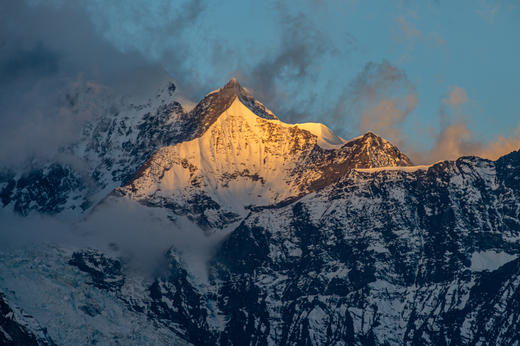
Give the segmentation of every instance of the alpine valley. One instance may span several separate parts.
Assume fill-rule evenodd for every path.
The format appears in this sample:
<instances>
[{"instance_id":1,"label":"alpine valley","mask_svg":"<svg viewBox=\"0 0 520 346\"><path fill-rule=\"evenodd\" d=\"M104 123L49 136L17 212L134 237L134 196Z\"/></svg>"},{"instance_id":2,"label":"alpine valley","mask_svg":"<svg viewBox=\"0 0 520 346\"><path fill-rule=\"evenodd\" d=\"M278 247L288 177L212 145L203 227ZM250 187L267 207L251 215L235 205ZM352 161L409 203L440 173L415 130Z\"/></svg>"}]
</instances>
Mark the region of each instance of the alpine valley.
<instances>
[{"instance_id":1,"label":"alpine valley","mask_svg":"<svg viewBox=\"0 0 520 346\"><path fill-rule=\"evenodd\" d=\"M319 123L289 124L282 121L233 79L223 87L207 95L190 111L176 101L175 85L171 83L159 90L156 96L143 103L108 107L85 126L76 142L61 149L55 159L34 161L24 169L3 168L0 172L1 232L8 235L0 251L0 345L71 345L94 344L149 345L520 345L520 150L492 161L473 156L417 167L393 144L371 132L347 141ZM73 107L80 107L88 89L73 95Z\"/></svg>"}]
</instances>

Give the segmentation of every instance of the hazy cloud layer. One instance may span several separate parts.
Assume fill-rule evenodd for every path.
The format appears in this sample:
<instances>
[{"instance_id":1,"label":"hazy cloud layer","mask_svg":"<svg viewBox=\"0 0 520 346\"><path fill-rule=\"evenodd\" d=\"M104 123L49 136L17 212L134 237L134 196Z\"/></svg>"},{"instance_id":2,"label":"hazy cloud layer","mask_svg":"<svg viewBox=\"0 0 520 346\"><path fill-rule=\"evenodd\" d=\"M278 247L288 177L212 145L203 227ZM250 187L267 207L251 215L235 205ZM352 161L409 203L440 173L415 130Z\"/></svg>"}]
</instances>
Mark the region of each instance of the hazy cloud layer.
<instances>
[{"instance_id":1,"label":"hazy cloud layer","mask_svg":"<svg viewBox=\"0 0 520 346\"><path fill-rule=\"evenodd\" d=\"M151 88L166 77L162 67L150 63L137 53L121 53L103 39L94 29L87 14L76 6L65 2L59 6L21 1L5 1L0 3L0 108L2 112L0 119L0 164L16 164L30 158L52 155L58 148L77 138L81 126L99 112L99 108L106 108L110 94L138 93Z\"/></svg>"},{"instance_id":2,"label":"hazy cloud layer","mask_svg":"<svg viewBox=\"0 0 520 346\"><path fill-rule=\"evenodd\" d=\"M45 244L72 249L94 248L117 257L124 259L126 269L137 271L146 276L156 274L163 262L165 252L174 246L179 259L200 280L207 280L207 263L218 245L228 233L222 232L207 236L202 229L185 217L180 216L173 222L166 217L163 209L144 207L136 202L119 198L115 200L108 200L83 219L75 221L65 220L50 216L33 213L28 216L20 216L4 209L0 209L0 218L4 230L11 230L7 232L0 232L0 252L18 248L29 248Z\"/></svg>"}]
</instances>

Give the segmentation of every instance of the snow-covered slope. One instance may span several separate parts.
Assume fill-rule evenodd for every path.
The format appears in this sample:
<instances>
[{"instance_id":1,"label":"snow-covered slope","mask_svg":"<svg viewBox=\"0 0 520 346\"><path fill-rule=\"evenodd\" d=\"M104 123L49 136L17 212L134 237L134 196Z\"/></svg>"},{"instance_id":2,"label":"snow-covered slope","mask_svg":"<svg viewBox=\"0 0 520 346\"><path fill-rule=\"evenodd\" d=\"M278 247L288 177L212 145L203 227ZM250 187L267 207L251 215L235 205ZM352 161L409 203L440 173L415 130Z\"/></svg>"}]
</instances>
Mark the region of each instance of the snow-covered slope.
<instances>
[{"instance_id":1,"label":"snow-covered slope","mask_svg":"<svg viewBox=\"0 0 520 346\"><path fill-rule=\"evenodd\" d=\"M328 127L320 123L301 123L295 125L299 128L308 131L317 137L317 143L321 148L326 149L336 149L340 147L347 142L347 141L340 137L335 135Z\"/></svg>"},{"instance_id":2,"label":"snow-covered slope","mask_svg":"<svg viewBox=\"0 0 520 346\"><path fill-rule=\"evenodd\" d=\"M515 152L494 162L473 157L462 158L454 162L441 162L426 169L406 170L351 171L341 181L285 207L265 210L250 215L223 243L213 263L215 285L221 288L222 310L229 306L240 306L231 310L226 337L241 335L243 343L338 345L498 344L502 345L517 344L520 338L520 263L518 259L520 234L520 192L517 174L520 167L520 152ZM241 319L245 325L264 326L245 333L238 327ZM248 313L234 315L236 310Z\"/></svg>"}]
</instances>

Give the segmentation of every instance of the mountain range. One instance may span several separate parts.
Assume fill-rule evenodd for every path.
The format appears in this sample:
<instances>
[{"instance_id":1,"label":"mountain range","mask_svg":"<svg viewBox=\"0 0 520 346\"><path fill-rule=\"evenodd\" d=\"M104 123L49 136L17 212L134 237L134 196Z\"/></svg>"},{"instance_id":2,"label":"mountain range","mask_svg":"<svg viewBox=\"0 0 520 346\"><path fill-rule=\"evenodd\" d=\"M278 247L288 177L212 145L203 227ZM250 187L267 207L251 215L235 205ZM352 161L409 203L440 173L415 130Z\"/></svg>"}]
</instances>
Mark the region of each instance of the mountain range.
<instances>
[{"instance_id":1,"label":"mountain range","mask_svg":"<svg viewBox=\"0 0 520 346\"><path fill-rule=\"evenodd\" d=\"M0 195L3 219L30 220L29 224L9 222L5 233L28 227L44 239L48 227L32 220L58 220L75 239L69 242L48 241L0 250L0 344L183 344L206 345L360 345L487 344L512 345L520 343L520 151L513 152L494 161L471 156L418 167L392 143L371 132L346 141L321 123L285 124L234 79L206 96L190 111L175 100L175 86L172 82L159 90L155 97L139 105L131 104L108 108L85 126L77 141L61 149L54 160L34 162L25 169L5 169L0 172Z\"/></svg>"}]
</instances>

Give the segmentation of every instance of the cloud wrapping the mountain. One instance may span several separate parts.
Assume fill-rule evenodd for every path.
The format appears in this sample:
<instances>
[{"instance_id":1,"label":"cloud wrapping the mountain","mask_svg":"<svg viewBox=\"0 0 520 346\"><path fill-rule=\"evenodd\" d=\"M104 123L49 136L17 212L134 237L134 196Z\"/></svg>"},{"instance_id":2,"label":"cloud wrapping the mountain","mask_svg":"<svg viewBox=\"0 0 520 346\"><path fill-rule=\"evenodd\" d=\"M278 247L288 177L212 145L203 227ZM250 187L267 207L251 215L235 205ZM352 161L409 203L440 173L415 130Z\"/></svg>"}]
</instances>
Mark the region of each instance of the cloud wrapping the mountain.
<instances>
[{"instance_id":1,"label":"cloud wrapping the mountain","mask_svg":"<svg viewBox=\"0 0 520 346\"><path fill-rule=\"evenodd\" d=\"M105 40L95 30L86 12L75 4L67 2L53 4L36 2L10 1L0 3L0 106L2 113L0 120L0 165L20 164L27 159L52 156L58 148L76 139L83 124L94 117L100 108L107 108L108 91L118 94L139 93L151 88L156 89L158 81L168 78L162 68L149 62L138 53L121 53ZM79 95L82 100L81 110L73 104ZM102 88L92 88L97 84Z\"/></svg>"},{"instance_id":2,"label":"cloud wrapping the mountain","mask_svg":"<svg viewBox=\"0 0 520 346\"><path fill-rule=\"evenodd\" d=\"M75 222L37 213L26 216L20 216L4 209L0 209L0 218L3 228L10 232L0 232L0 251L9 251L17 249L26 249L46 243L55 246L69 248L93 248L123 259L126 269L139 272L146 276L155 274L160 270L164 260L164 253L172 247L176 249L177 258L202 280L207 280L207 262L226 233L208 236L196 225L183 216L174 222L161 221L161 210L157 208L145 208L133 201L121 199L116 201L107 201L83 219Z\"/></svg>"}]
</instances>

